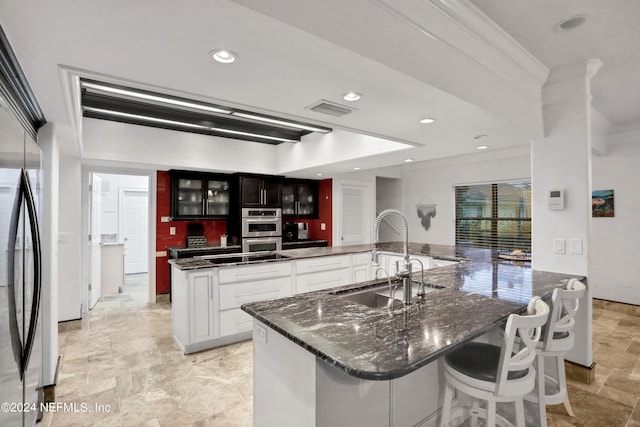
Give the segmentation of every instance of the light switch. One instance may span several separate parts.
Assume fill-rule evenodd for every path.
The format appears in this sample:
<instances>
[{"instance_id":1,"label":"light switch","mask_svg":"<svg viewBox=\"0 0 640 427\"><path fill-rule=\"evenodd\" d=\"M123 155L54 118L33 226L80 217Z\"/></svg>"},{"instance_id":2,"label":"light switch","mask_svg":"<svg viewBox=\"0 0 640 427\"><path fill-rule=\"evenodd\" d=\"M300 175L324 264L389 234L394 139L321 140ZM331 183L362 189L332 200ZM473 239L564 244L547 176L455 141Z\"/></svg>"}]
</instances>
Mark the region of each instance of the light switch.
<instances>
[{"instance_id":1,"label":"light switch","mask_svg":"<svg viewBox=\"0 0 640 427\"><path fill-rule=\"evenodd\" d=\"M565 253L565 249L566 241L565 239L555 239L554 242L554 252L557 254L563 254Z\"/></svg>"},{"instance_id":2,"label":"light switch","mask_svg":"<svg viewBox=\"0 0 640 427\"><path fill-rule=\"evenodd\" d=\"M326 225L325 223L321 223L320 227L322 231L325 231L326 229Z\"/></svg>"},{"instance_id":3,"label":"light switch","mask_svg":"<svg viewBox=\"0 0 640 427\"><path fill-rule=\"evenodd\" d=\"M176 233L176 227L170 227L169 232L170 235L175 235Z\"/></svg>"},{"instance_id":4,"label":"light switch","mask_svg":"<svg viewBox=\"0 0 640 427\"><path fill-rule=\"evenodd\" d=\"M583 240L581 239L571 239L570 242L570 250L571 254L583 254Z\"/></svg>"},{"instance_id":5,"label":"light switch","mask_svg":"<svg viewBox=\"0 0 640 427\"><path fill-rule=\"evenodd\" d=\"M171 218L172 217L166 216L162 216L161 218L161 222L170 222Z\"/></svg>"}]
</instances>

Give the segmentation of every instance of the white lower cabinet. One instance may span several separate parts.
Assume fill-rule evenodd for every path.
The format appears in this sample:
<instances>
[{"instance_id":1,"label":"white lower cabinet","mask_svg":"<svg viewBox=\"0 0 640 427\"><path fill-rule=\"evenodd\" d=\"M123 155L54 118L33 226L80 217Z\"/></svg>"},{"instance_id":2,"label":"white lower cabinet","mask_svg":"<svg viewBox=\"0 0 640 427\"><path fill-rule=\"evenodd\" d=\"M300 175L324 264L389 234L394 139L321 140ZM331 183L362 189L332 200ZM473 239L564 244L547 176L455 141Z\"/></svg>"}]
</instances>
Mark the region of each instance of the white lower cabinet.
<instances>
[{"instance_id":1,"label":"white lower cabinet","mask_svg":"<svg viewBox=\"0 0 640 427\"><path fill-rule=\"evenodd\" d=\"M292 295L292 283L291 279L292 267L292 261L286 261L252 265L225 267L220 267L217 300L217 308L219 323L219 332L221 337L248 332L252 330L253 318L239 309L242 304L264 300L281 298Z\"/></svg>"},{"instance_id":2,"label":"white lower cabinet","mask_svg":"<svg viewBox=\"0 0 640 427\"><path fill-rule=\"evenodd\" d=\"M371 266L372 262L371 257L371 252L365 252L361 253L353 254L351 259L352 271L352 276L351 283L357 283L366 281L371 280Z\"/></svg>"},{"instance_id":3,"label":"white lower cabinet","mask_svg":"<svg viewBox=\"0 0 640 427\"><path fill-rule=\"evenodd\" d=\"M214 294L215 290L215 275L213 269L184 271L173 266L171 270L172 278L172 331L174 339L185 353L196 351L209 347L209 343L217 338Z\"/></svg>"},{"instance_id":4,"label":"white lower cabinet","mask_svg":"<svg viewBox=\"0 0 640 427\"><path fill-rule=\"evenodd\" d=\"M295 279L296 289L296 293L302 293L330 288L351 283L351 255L339 255L335 256L320 257L300 260L296 261L296 274Z\"/></svg>"}]
</instances>

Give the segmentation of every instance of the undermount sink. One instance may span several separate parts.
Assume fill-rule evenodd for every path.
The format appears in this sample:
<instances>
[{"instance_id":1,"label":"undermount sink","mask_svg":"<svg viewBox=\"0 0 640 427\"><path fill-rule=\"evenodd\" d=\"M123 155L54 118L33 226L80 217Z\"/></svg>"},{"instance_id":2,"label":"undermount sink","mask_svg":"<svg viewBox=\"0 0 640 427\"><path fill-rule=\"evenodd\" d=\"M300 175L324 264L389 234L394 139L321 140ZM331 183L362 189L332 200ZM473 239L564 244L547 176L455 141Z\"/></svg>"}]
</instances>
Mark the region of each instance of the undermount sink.
<instances>
[{"instance_id":1,"label":"undermount sink","mask_svg":"<svg viewBox=\"0 0 640 427\"><path fill-rule=\"evenodd\" d=\"M344 291L334 294L343 299L372 308L377 308L386 307L390 298L390 292L388 283L381 283L381 284L370 287L355 292ZM392 281L392 286L397 286L394 294L394 298L391 309L395 309L403 307L403 290L401 281ZM425 287L425 294L443 288L439 286L426 284ZM420 288L420 282L412 281L412 295L417 295Z\"/></svg>"}]
</instances>

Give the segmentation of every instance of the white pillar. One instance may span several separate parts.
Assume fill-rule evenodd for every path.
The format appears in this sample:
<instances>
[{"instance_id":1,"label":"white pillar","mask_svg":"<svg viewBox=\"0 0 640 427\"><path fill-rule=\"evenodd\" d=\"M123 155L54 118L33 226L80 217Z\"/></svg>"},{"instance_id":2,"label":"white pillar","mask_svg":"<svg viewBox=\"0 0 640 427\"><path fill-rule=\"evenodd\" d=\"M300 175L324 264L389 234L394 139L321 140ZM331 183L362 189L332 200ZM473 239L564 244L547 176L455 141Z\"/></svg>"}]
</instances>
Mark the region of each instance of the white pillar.
<instances>
[{"instance_id":1,"label":"white pillar","mask_svg":"<svg viewBox=\"0 0 640 427\"><path fill-rule=\"evenodd\" d=\"M43 348L42 383L46 386L54 383L58 356L58 225L59 169L59 150L54 125L49 122L38 130L38 144L42 151L43 184L42 213L40 221L42 248L42 286L41 313Z\"/></svg>"},{"instance_id":2,"label":"white pillar","mask_svg":"<svg viewBox=\"0 0 640 427\"><path fill-rule=\"evenodd\" d=\"M532 238L533 268L537 270L560 272L588 276L589 227L591 214L591 80L602 64L596 58L552 70L542 91L545 138L531 143L532 200ZM585 327L577 328L576 345L566 359L585 366L590 366L592 362L591 346L591 294L584 298L577 320L578 324ZM564 191L565 207L562 211L548 209L548 194L554 190ZM558 253L558 246L564 246L564 253Z\"/></svg>"}]
</instances>

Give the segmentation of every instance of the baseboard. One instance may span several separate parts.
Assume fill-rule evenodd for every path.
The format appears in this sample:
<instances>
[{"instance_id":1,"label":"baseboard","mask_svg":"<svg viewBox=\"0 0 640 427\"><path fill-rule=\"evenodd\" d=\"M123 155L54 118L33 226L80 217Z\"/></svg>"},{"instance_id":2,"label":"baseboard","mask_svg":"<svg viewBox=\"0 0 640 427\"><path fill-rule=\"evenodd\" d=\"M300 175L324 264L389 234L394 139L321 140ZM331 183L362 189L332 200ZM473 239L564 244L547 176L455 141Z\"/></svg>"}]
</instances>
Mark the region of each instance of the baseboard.
<instances>
[{"instance_id":1,"label":"baseboard","mask_svg":"<svg viewBox=\"0 0 640 427\"><path fill-rule=\"evenodd\" d=\"M75 330L80 330L82 327L82 319L77 319L75 320L71 320L58 322L58 333L74 331Z\"/></svg>"},{"instance_id":2,"label":"baseboard","mask_svg":"<svg viewBox=\"0 0 640 427\"><path fill-rule=\"evenodd\" d=\"M43 402L46 403L51 402L55 402L55 388L58 381L59 376L61 367L62 357L58 356L54 378L53 384L46 385L42 387L43 394Z\"/></svg>"},{"instance_id":3,"label":"baseboard","mask_svg":"<svg viewBox=\"0 0 640 427\"><path fill-rule=\"evenodd\" d=\"M595 372L596 364L594 361L589 367L585 366L572 362L565 360L565 371L566 377L575 381L581 382L587 384L593 384L595 381Z\"/></svg>"}]
</instances>

